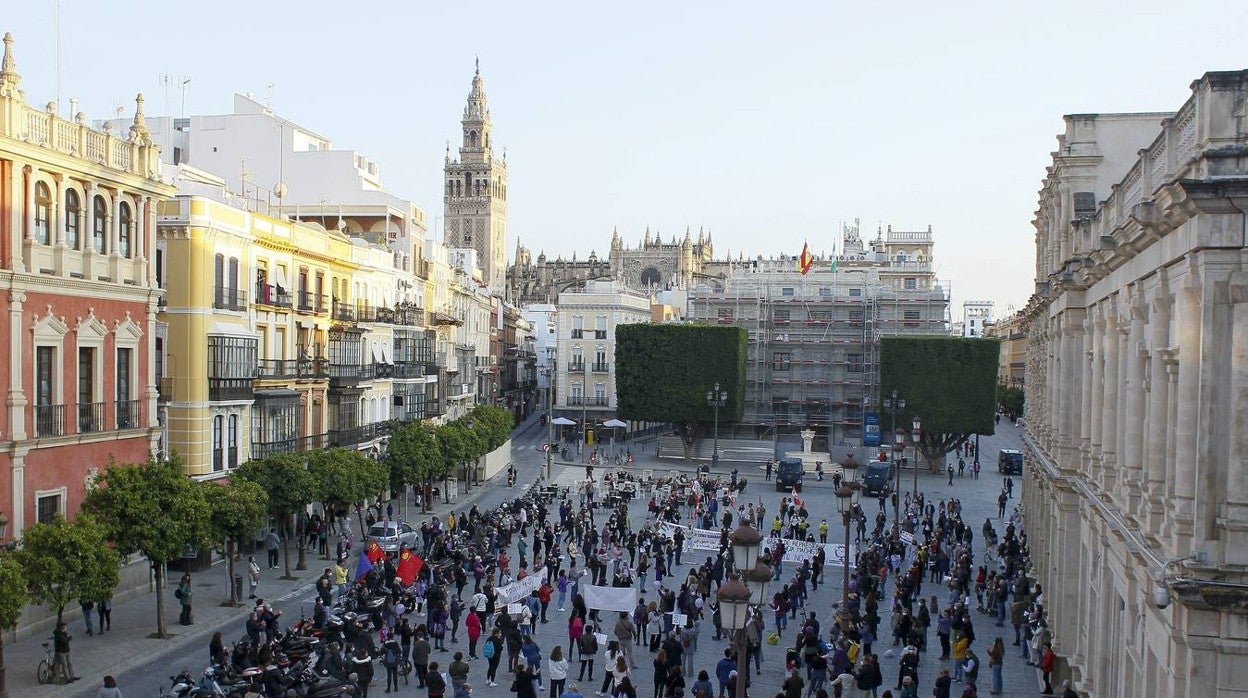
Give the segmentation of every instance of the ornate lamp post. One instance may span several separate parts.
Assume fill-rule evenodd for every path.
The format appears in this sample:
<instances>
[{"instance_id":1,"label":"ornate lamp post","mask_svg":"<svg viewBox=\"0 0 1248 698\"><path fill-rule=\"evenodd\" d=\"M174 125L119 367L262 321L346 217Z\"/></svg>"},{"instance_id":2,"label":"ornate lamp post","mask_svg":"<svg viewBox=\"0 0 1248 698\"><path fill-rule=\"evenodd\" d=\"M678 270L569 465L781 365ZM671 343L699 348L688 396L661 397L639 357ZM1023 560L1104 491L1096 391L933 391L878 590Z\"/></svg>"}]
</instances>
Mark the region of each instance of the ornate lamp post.
<instances>
[{"instance_id":1,"label":"ornate lamp post","mask_svg":"<svg viewBox=\"0 0 1248 698\"><path fill-rule=\"evenodd\" d=\"M898 391L893 390L890 396L882 398L881 407L890 414L892 431L896 436L896 420L898 413L905 409L906 401L898 396ZM900 500L900 478L899 459L896 453L896 445L894 445L894 452L895 483L892 495L894 508L894 537L899 536L900 522L899 514ZM896 437L897 441L901 442L901 437Z\"/></svg>"},{"instance_id":2,"label":"ornate lamp post","mask_svg":"<svg viewBox=\"0 0 1248 698\"><path fill-rule=\"evenodd\" d=\"M746 678L748 674L748 642L746 633L752 614L766 599L767 588L773 574L771 568L760 559L760 545L764 537L759 531L747 523L743 523L728 536L735 575L719 588L717 594L723 626L732 631L738 674L733 698L744 698Z\"/></svg>"},{"instance_id":3,"label":"ornate lamp post","mask_svg":"<svg viewBox=\"0 0 1248 698\"><path fill-rule=\"evenodd\" d=\"M918 459L919 453L919 445L921 438L921 419L917 416L913 418L911 437L915 445L915 462L913 466L914 473L913 478L914 478L913 493L917 498L918 486L918 471L919 463Z\"/></svg>"},{"instance_id":4,"label":"ornate lamp post","mask_svg":"<svg viewBox=\"0 0 1248 698\"><path fill-rule=\"evenodd\" d=\"M726 404L728 395L726 390L721 390L719 382L716 382L712 389L708 390L706 394L706 404L714 409L714 442L712 460L712 466L718 465L718 410Z\"/></svg>"},{"instance_id":5,"label":"ornate lamp post","mask_svg":"<svg viewBox=\"0 0 1248 698\"><path fill-rule=\"evenodd\" d=\"M850 546L850 526L852 514L857 503L857 496L859 485L855 478L857 465L850 457L843 464L843 478L841 486L836 492L838 509L841 513L844 530L844 553L842 597L840 608L840 617L842 629L848 629L850 621L849 606L849 571L851 559Z\"/></svg>"},{"instance_id":6,"label":"ornate lamp post","mask_svg":"<svg viewBox=\"0 0 1248 698\"><path fill-rule=\"evenodd\" d=\"M745 629L749 621L751 594L746 585L733 577L724 583L717 592L717 596L723 627L733 632L737 669L737 680L734 692L734 698L745 698L746 656L747 651Z\"/></svg>"}]
</instances>

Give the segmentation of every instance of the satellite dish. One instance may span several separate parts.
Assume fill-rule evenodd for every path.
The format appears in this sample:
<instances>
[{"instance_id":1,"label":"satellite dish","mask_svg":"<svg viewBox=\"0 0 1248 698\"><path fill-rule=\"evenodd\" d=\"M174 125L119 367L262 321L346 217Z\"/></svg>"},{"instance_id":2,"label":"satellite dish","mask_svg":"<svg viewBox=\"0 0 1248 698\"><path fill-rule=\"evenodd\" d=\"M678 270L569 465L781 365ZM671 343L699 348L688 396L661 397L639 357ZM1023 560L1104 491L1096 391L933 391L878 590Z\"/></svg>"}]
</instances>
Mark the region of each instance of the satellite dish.
<instances>
[{"instance_id":1,"label":"satellite dish","mask_svg":"<svg viewBox=\"0 0 1248 698\"><path fill-rule=\"evenodd\" d=\"M287 195L288 191L287 185L283 182L280 181L275 184L273 189L274 193L279 199L283 198Z\"/></svg>"}]
</instances>

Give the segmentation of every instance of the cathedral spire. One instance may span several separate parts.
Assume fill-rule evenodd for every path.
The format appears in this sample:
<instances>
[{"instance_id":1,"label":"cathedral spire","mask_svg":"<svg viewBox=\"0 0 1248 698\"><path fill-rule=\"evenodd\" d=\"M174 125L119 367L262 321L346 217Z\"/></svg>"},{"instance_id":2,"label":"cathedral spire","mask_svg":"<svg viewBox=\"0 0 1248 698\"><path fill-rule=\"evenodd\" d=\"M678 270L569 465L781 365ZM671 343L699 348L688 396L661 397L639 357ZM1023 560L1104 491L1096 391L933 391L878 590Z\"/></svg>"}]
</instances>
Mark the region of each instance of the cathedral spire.
<instances>
[{"instance_id":1,"label":"cathedral spire","mask_svg":"<svg viewBox=\"0 0 1248 698\"><path fill-rule=\"evenodd\" d=\"M3 57L0 61L0 83L10 87L16 87L20 81L20 76L17 71L15 59L13 53L13 48L14 40L11 32L6 32L3 38L4 49L3 50Z\"/></svg>"}]
</instances>

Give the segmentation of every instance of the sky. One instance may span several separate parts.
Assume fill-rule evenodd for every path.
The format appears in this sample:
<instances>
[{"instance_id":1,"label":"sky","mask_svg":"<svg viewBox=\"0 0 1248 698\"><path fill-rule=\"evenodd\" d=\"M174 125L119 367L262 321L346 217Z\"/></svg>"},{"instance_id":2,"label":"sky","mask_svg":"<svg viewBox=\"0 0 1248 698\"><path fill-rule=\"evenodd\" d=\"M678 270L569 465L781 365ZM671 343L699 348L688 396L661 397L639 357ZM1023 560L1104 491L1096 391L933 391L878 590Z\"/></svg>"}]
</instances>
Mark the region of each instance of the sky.
<instances>
[{"instance_id":1,"label":"sky","mask_svg":"<svg viewBox=\"0 0 1248 698\"><path fill-rule=\"evenodd\" d=\"M785 2L472 2L277 0L185 3L162 0L60 0L60 113L74 96L90 119L110 118L119 105L130 116L136 91L145 93L149 115L190 114L229 113L234 92L252 92L277 112L381 164L386 189L425 208L431 231L440 231L443 156L448 138L454 148L476 56L480 60L493 119L496 150L507 149L509 256L516 240L551 257L607 253L613 227L632 245L648 226L665 238L703 227L711 231L717 256L798 254L806 241L816 252L831 252L844 224L859 218L865 233L887 224L901 230L933 229L938 278L951 282L955 321L966 298L994 300L998 318L1025 304L1034 284L1034 217L1038 190L1066 113L1174 111L1189 97L1191 82L1207 71L1247 68L1248 2L1148 0ZM42 104L57 98L56 0L8 0L0 28L15 35L15 55L29 103Z\"/></svg>"}]
</instances>

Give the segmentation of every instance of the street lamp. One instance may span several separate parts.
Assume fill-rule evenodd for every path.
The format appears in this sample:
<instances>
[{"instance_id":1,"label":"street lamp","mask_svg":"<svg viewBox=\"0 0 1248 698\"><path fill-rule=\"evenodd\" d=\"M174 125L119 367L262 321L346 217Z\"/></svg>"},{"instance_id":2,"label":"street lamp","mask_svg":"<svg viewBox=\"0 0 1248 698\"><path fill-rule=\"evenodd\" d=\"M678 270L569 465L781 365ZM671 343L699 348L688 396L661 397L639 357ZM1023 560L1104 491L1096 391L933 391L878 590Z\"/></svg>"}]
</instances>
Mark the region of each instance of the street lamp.
<instances>
[{"instance_id":1,"label":"street lamp","mask_svg":"<svg viewBox=\"0 0 1248 698\"><path fill-rule=\"evenodd\" d=\"M917 497L918 487L918 467L919 445L921 438L921 419L917 416L913 418L911 437L915 445L915 462L913 466L914 474L913 476L914 480L913 492L915 497Z\"/></svg>"},{"instance_id":2,"label":"street lamp","mask_svg":"<svg viewBox=\"0 0 1248 698\"><path fill-rule=\"evenodd\" d=\"M906 401L898 396L898 391L893 390L890 396L883 397L881 401L881 407L890 414L892 431L896 435L896 420L898 413L905 409ZM895 485L892 495L894 510L894 537L899 536L900 522L899 516L900 496L900 470L896 455L894 455ZM895 436L897 443L901 442L900 436ZM894 445L895 453L898 446Z\"/></svg>"},{"instance_id":3,"label":"street lamp","mask_svg":"<svg viewBox=\"0 0 1248 698\"><path fill-rule=\"evenodd\" d=\"M712 466L718 465L718 415L719 409L727 404L727 390L721 390L720 383L716 382L712 389L708 390L706 394L706 404L714 410L714 442L712 460Z\"/></svg>"},{"instance_id":4,"label":"street lamp","mask_svg":"<svg viewBox=\"0 0 1248 698\"><path fill-rule=\"evenodd\" d=\"M851 519L857 500L857 495L859 484L855 478L858 465L851 455L842 463L843 475L842 484L836 492L838 509L841 513L844 531L844 549L842 598L840 608L841 629L846 630L850 627L849 600L849 569L851 560L850 547L850 529Z\"/></svg>"},{"instance_id":5,"label":"street lamp","mask_svg":"<svg viewBox=\"0 0 1248 698\"><path fill-rule=\"evenodd\" d=\"M547 398L548 408L546 417L547 433L546 446L545 475L545 479L549 480L551 475L553 452L553 433L554 377L555 373L552 369L552 365L546 364L542 366L542 373L547 379Z\"/></svg>"},{"instance_id":6,"label":"street lamp","mask_svg":"<svg viewBox=\"0 0 1248 698\"><path fill-rule=\"evenodd\" d=\"M734 698L745 698L747 651L745 629L749 622L750 612L751 593L745 584L735 578L731 578L718 589L717 596L723 627L731 631L734 639L734 648L737 667L737 680L734 691Z\"/></svg>"}]
</instances>

